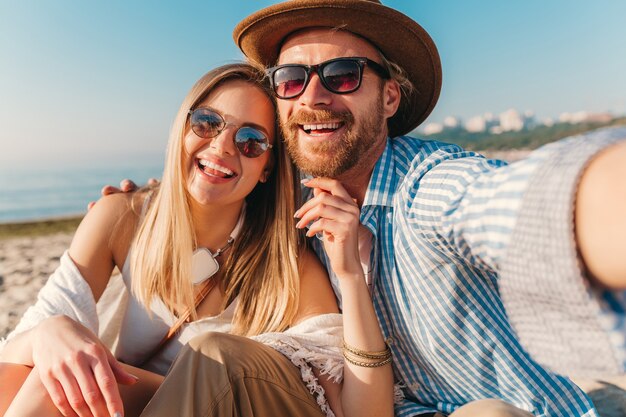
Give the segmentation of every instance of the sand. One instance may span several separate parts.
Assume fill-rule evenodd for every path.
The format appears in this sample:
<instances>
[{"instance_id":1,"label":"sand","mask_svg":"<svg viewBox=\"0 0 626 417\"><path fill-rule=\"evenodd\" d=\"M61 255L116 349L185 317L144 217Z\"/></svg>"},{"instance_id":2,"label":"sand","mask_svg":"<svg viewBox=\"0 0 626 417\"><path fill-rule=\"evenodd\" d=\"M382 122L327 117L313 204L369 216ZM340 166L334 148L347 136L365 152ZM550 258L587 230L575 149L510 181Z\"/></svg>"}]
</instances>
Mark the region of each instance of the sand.
<instances>
[{"instance_id":1,"label":"sand","mask_svg":"<svg viewBox=\"0 0 626 417\"><path fill-rule=\"evenodd\" d=\"M44 284L52 272L58 267L60 257L70 245L73 233L64 232L45 236L5 238L0 240L0 337L4 337L15 326L26 309L35 302L38 291Z\"/></svg>"}]
</instances>

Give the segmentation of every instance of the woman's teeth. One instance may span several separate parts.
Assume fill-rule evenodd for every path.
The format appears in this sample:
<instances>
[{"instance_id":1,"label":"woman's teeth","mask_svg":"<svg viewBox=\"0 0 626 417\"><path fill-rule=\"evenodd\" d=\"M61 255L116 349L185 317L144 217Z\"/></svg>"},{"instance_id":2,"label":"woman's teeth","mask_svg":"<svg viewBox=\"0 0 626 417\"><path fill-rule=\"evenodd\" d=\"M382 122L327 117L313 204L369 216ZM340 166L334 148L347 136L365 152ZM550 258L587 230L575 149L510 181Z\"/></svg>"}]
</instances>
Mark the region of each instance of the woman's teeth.
<instances>
[{"instance_id":1,"label":"woman's teeth","mask_svg":"<svg viewBox=\"0 0 626 417\"><path fill-rule=\"evenodd\" d=\"M235 173L229 169L220 165L214 163L210 161L200 159L198 162L199 167L206 173L210 175L215 175L222 176L217 173L223 174L223 177L227 178L232 177Z\"/></svg>"}]
</instances>

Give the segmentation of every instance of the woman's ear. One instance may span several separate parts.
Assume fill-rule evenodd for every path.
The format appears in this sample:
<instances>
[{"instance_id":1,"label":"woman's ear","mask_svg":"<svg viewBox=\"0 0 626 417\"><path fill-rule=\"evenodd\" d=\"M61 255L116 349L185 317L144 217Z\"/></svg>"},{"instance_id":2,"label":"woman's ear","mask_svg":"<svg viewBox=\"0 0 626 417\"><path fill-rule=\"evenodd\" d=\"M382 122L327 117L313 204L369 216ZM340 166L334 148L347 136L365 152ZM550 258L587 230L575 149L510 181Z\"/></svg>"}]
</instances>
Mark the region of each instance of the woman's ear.
<instances>
[{"instance_id":1,"label":"woman's ear","mask_svg":"<svg viewBox=\"0 0 626 417\"><path fill-rule=\"evenodd\" d=\"M272 154L267 163L259 179L259 182L264 183L266 183L274 167L274 158L273 154Z\"/></svg>"}]
</instances>

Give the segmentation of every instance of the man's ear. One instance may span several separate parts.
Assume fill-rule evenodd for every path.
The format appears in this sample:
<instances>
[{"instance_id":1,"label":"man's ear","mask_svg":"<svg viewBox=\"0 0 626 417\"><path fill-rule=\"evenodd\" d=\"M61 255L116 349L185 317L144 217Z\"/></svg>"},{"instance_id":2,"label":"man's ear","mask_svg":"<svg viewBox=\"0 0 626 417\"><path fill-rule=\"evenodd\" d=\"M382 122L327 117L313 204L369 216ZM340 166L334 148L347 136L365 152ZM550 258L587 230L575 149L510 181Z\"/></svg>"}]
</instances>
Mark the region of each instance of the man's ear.
<instances>
[{"instance_id":1,"label":"man's ear","mask_svg":"<svg viewBox=\"0 0 626 417\"><path fill-rule=\"evenodd\" d=\"M400 104L401 98L401 90L399 85L397 81L393 79L385 81L382 94L383 94L383 112L384 116L388 119L394 116L397 111Z\"/></svg>"}]
</instances>

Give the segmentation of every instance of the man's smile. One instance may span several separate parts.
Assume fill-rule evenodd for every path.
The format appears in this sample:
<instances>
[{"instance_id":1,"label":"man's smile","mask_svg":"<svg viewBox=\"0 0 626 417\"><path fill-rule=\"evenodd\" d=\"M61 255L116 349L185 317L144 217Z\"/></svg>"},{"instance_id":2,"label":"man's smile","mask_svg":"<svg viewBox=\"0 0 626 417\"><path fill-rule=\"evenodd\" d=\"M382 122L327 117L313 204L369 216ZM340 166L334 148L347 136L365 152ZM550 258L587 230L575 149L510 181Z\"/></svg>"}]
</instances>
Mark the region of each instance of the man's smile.
<instances>
[{"instance_id":1,"label":"man's smile","mask_svg":"<svg viewBox=\"0 0 626 417\"><path fill-rule=\"evenodd\" d=\"M316 123L298 124L300 130L310 136L328 136L334 133L346 125L342 122L327 122L325 123Z\"/></svg>"}]
</instances>

